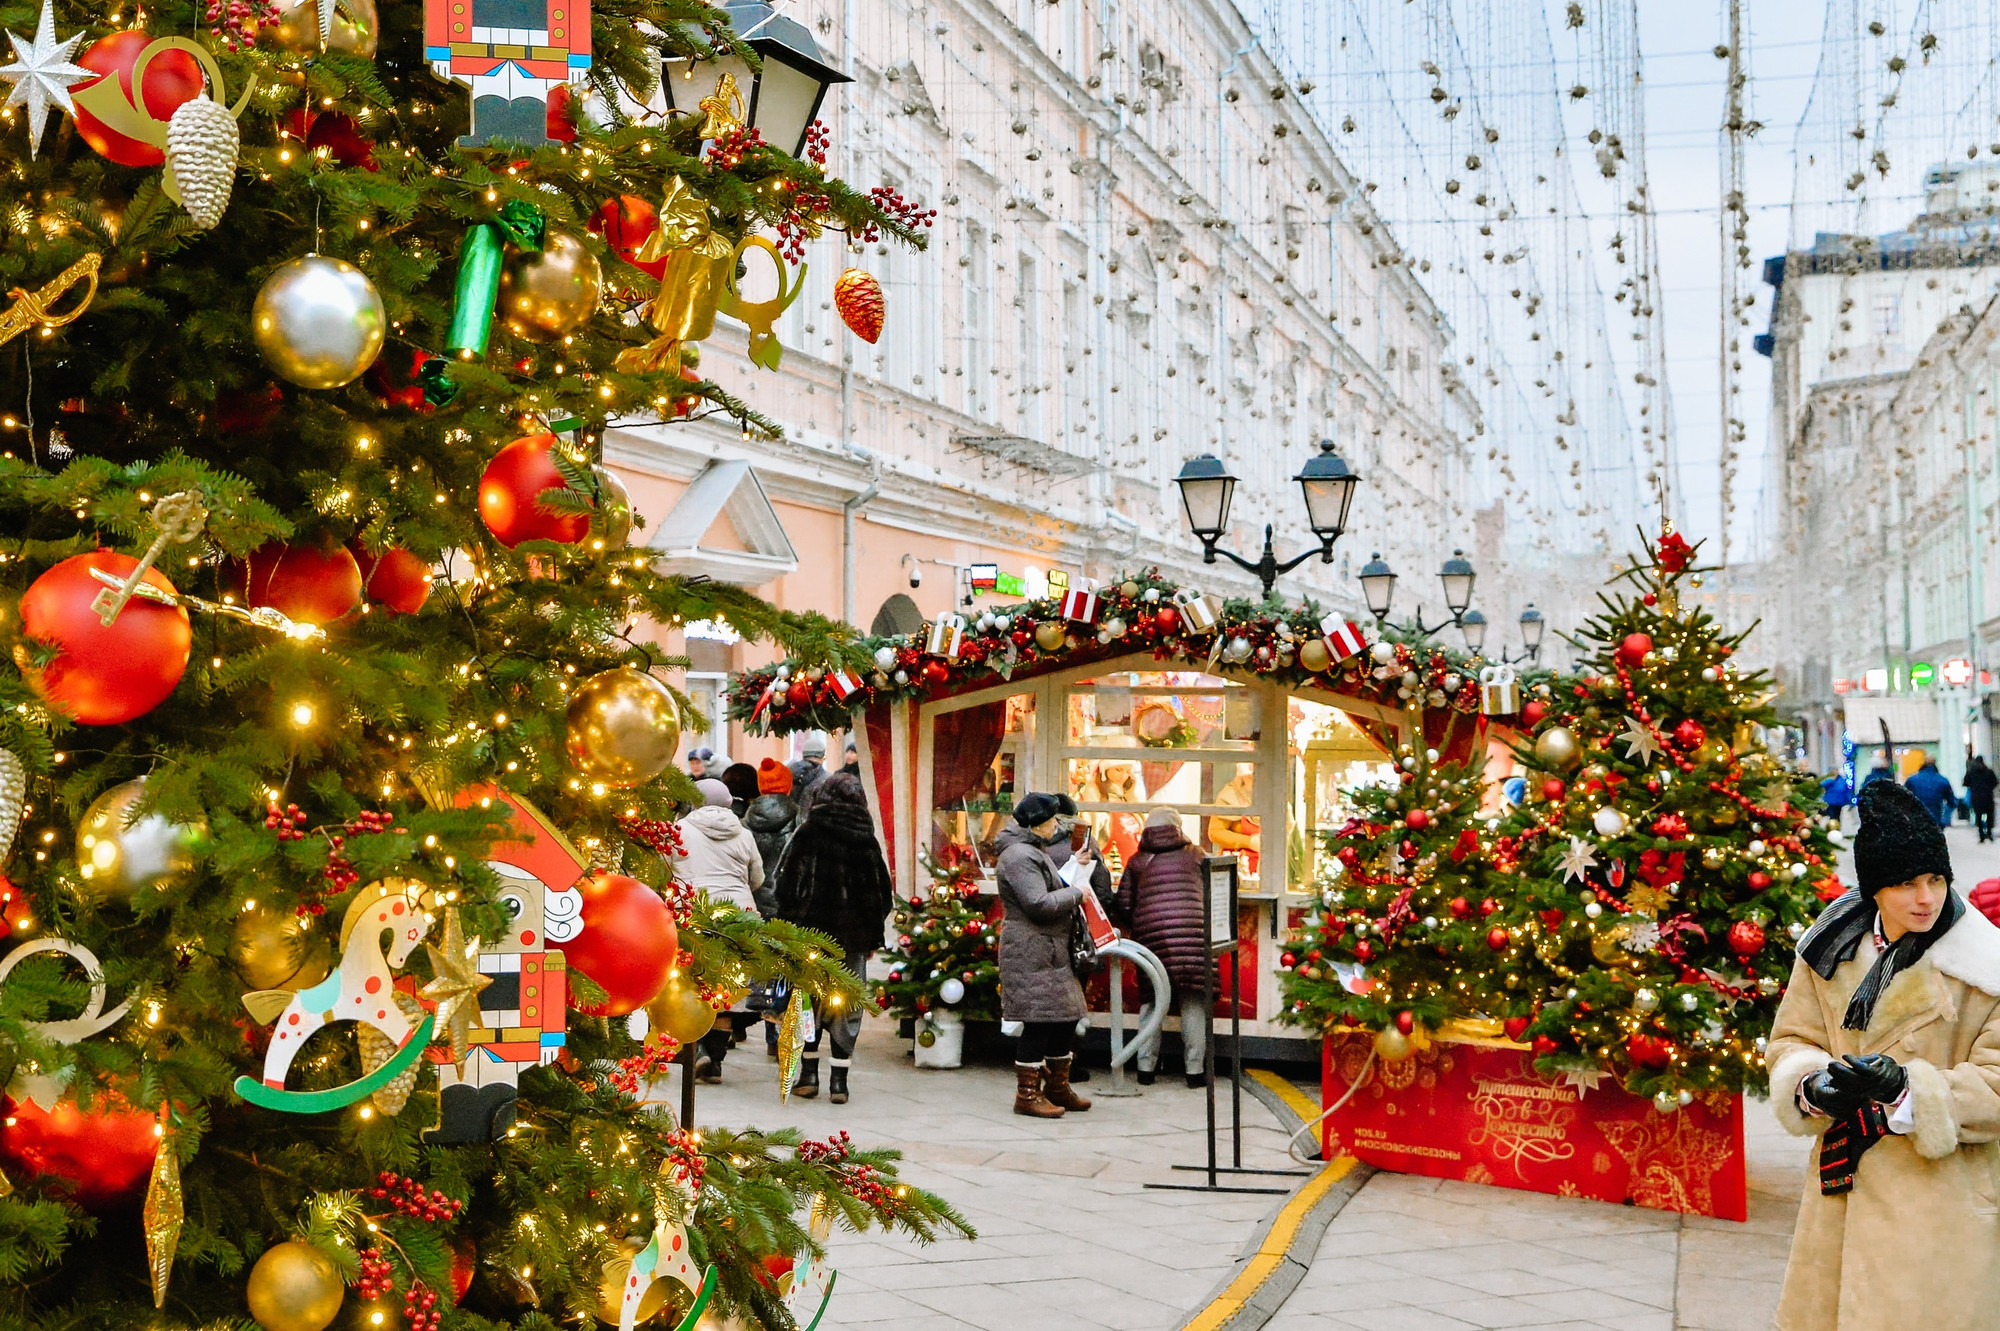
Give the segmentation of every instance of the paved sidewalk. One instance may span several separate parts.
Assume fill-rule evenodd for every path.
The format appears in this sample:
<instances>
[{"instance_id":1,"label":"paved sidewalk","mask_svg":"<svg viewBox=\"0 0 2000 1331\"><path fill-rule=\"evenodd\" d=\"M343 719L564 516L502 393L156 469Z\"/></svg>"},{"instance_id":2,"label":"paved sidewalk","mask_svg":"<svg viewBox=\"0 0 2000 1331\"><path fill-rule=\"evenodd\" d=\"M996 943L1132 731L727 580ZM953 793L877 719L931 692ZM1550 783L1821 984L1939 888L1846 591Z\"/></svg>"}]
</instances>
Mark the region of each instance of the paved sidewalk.
<instances>
[{"instance_id":1,"label":"paved sidewalk","mask_svg":"<svg viewBox=\"0 0 2000 1331\"><path fill-rule=\"evenodd\" d=\"M1170 1167L1203 1159L1203 1096L1171 1079L1132 1099L1103 1098L1104 1074L1082 1090L1097 1097L1094 1110L1048 1124L1011 1115L1012 1071L1001 1066L919 1073L890 1022L870 1021L859 1045L851 1104L776 1100L775 1071L756 1036L729 1056L723 1086L699 1088L697 1122L795 1126L817 1137L845 1127L860 1144L901 1146L906 1179L948 1197L981 1231L978 1242L945 1241L930 1249L878 1235L837 1235L832 1248L839 1279L826 1331L1043 1331L1173 1331L1205 1305L1283 1198L1149 1191L1144 1182L1190 1180ZM1330 1224L1302 1282L1268 1325L1271 1331L1461 1331L1465 1328L1536 1328L1542 1331L1766 1331L1775 1305L1811 1144L1780 1131L1763 1100L1745 1104L1751 1216L1744 1224L1385 1173L1376 1174ZM1284 1167L1284 1134L1263 1104L1245 1095L1245 1164ZM2000 845L1979 845L1961 825L1948 833L1960 886L2000 874Z\"/></svg>"},{"instance_id":2,"label":"paved sidewalk","mask_svg":"<svg viewBox=\"0 0 2000 1331\"><path fill-rule=\"evenodd\" d=\"M944 1241L928 1249L879 1235L838 1235L831 1249L840 1277L823 1328L909 1331L1073 1331L1170 1331L1230 1273L1239 1251L1283 1197L1148 1191L1145 1182L1192 1182L1172 1165L1204 1160L1203 1094L1166 1075L1138 1098L1104 1098L1105 1072L1078 1090L1096 1099L1093 1110L1048 1123L1012 1115L1012 1069L970 1066L954 1071L916 1071L890 1021L870 1020L858 1045L849 1104L835 1107L823 1099L777 1104L775 1068L755 1033L726 1060L723 1085L698 1087L697 1122L796 1127L815 1137L846 1128L860 1145L897 1145L905 1153L904 1177L953 1201L980 1233L978 1242ZM1284 1136L1263 1104L1244 1095L1245 1165L1284 1168ZM1218 1099L1221 1122L1227 1126L1226 1085Z\"/></svg>"}]
</instances>

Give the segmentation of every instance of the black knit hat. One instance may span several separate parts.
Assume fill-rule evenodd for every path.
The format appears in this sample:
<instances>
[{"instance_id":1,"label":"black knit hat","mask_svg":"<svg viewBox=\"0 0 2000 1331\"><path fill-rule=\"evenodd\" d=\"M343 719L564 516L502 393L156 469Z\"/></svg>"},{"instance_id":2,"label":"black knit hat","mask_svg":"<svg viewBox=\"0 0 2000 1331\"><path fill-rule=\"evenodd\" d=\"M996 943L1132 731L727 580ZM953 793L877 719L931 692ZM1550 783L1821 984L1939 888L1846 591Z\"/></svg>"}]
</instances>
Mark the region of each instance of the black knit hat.
<instances>
[{"instance_id":1,"label":"black knit hat","mask_svg":"<svg viewBox=\"0 0 2000 1331\"><path fill-rule=\"evenodd\" d=\"M1884 888L1904 883L1924 874L1941 874L1949 883L1953 872L1943 830L1914 794L1890 779L1871 783L1863 790L1859 802L1860 825L1853 842L1855 870L1862 895L1869 898Z\"/></svg>"},{"instance_id":2,"label":"black knit hat","mask_svg":"<svg viewBox=\"0 0 2000 1331\"><path fill-rule=\"evenodd\" d=\"M1024 796L1014 807L1014 820L1023 827L1036 827L1061 813L1058 797L1047 793L1035 792Z\"/></svg>"}]
</instances>

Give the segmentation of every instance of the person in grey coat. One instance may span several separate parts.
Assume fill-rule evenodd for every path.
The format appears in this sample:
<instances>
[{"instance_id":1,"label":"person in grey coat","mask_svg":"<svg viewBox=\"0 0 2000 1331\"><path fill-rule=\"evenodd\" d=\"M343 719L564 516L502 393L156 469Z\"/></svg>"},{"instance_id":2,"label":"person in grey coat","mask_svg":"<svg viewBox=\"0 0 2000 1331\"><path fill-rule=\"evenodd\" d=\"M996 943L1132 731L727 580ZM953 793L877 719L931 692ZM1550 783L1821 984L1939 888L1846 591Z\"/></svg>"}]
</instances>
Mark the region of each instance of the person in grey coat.
<instances>
[{"instance_id":1,"label":"person in grey coat","mask_svg":"<svg viewBox=\"0 0 2000 1331\"><path fill-rule=\"evenodd\" d=\"M1070 966L1069 937L1084 887L1063 884L1047 849L1062 836L1059 799L1046 793L1030 793L1016 804L1013 824L999 834L998 883L1004 914L998 951L1003 1019L1024 1024L1016 1056L1017 1087L1014 1113L1043 1118L1059 1117L1067 1110L1085 1111L1092 1104L1069 1087L1075 1025L1086 1013L1083 990Z\"/></svg>"}]
</instances>

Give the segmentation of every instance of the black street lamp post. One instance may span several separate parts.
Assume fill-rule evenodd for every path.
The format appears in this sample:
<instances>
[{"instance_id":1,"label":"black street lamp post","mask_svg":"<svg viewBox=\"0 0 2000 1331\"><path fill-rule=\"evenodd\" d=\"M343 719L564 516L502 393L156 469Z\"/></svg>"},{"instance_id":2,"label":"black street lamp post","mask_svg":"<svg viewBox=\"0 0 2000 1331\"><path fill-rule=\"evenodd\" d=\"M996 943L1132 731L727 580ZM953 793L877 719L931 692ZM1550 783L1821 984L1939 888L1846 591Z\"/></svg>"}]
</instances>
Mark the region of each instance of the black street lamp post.
<instances>
[{"instance_id":1,"label":"black street lamp post","mask_svg":"<svg viewBox=\"0 0 2000 1331\"><path fill-rule=\"evenodd\" d=\"M1429 626L1424 624L1420 605L1412 620L1401 628L1428 637L1453 623L1465 631L1468 649L1476 653L1483 642L1486 625L1484 615L1469 610L1476 572L1461 550L1455 550L1451 558L1444 562L1439 574L1451 618ZM1377 551L1359 574L1367 606L1380 625L1387 623L1398 576Z\"/></svg>"},{"instance_id":2,"label":"black street lamp post","mask_svg":"<svg viewBox=\"0 0 2000 1331\"><path fill-rule=\"evenodd\" d=\"M1205 453L1189 460L1176 478L1191 531L1202 542L1204 563L1214 564L1219 554L1259 578L1268 598L1276 579L1318 554L1322 562L1332 563L1334 545L1345 530L1354 493L1360 479L1334 451L1332 440L1321 440L1318 455L1309 460L1295 479L1300 486L1308 514L1308 525L1321 544L1281 563L1274 554L1273 527L1267 523L1262 557L1253 562L1217 545L1228 529L1229 513L1237 481L1220 459Z\"/></svg>"}]
</instances>

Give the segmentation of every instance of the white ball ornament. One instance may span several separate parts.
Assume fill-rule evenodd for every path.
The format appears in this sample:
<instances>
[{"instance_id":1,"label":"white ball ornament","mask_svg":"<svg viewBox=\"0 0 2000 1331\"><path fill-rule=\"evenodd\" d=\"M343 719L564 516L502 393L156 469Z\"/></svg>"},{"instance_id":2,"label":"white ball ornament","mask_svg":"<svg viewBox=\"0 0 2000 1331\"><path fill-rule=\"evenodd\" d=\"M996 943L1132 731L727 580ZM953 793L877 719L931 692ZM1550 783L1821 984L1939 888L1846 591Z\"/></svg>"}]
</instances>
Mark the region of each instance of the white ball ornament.
<instances>
[{"instance_id":1,"label":"white ball ornament","mask_svg":"<svg viewBox=\"0 0 2000 1331\"><path fill-rule=\"evenodd\" d=\"M1584 912L1589 919L1595 920L1603 914L1604 906L1594 901L1584 905Z\"/></svg>"},{"instance_id":2,"label":"white ball ornament","mask_svg":"<svg viewBox=\"0 0 2000 1331\"><path fill-rule=\"evenodd\" d=\"M1417 765L1417 761L1413 756L1401 758L1400 763L1401 768L1406 771L1414 771Z\"/></svg>"},{"instance_id":3,"label":"white ball ornament","mask_svg":"<svg viewBox=\"0 0 2000 1331\"><path fill-rule=\"evenodd\" d=\"M1433 930L1437 928L1439 922L1435 916L1426 916L1423 920L1423 927L1427 930Z\"/></svg>"},{"instance_id":4,"label":"white ball ornament","mask_svg":"<svg viewBox=\"0 0 2000 1331\"><path fill-rule=\"evenodd\" d=\"M1393 644L1383 641L1378 641L1371 645L1370 652L1371 659L1378 664L1385 665L1391 663L1395 658L1395 650Z\"/></svg>"},{"instance_id":5,"label":"white ball ornament","mask_svg":"<svg viewBox=\"0 0 2000 1331\"><path fill-rule=\"evenodd\" d=\"M956 977L951 977L942 983L939 990L939 996L942 1002L948 1005L956 1005L965 998L965 987L962 981Z\"/></svg>"},{"instance_id":6,"label":"white ball ornament","mask_svg":"<svg viewBox=\"0 0 2000 1331\"><path fill-rule=\"evenodd\" d=\"M1120 617L1113 616L1103 626L1104 630L1112 639L1124 636L1127 630L1126 622Z\"/></svg>"},{"instance_id":7,"label":"white ball ornament","mask_svg":"<svg viewBox=\"0 0 2000 1331\"><path fill-rule=\"evenodd\" d=\"M895 667L898 653L892 648L885 646L875 650L873 659L877 669L887 673Z\"/></svg>"},{"instance_id":8,"label":"white ball ornament","mask_svg":"<svg viewBox=\"0 0 2000 1331\"><path fill-rule=\"evenodd\" d=\"M1705 667L1701 672L1701 678L1706 682L1714 682L1718 677L1718 672L1712 667Z\"/></svg>"},{"instance_id":9,"label":"white ball ornament","mask_svg":"<svg viewBox=\"0 0 2000 1331\"><path fill-rule=\"evenodd\" d=\"M1679 997L1680 1005L1684 1011L1691 1012L1697 1010L1699 1003L1698 995L1691 991L1685 991Z\"/></svg>"},{"instance_id":10,"label":"white ball ornament","mask_svg":"<svg viewBox=\"0 0 2000 1331\"><path fill-rule=\"evenodd\" d=\"M1748 853L1752 856L1759 856L1765 853L1766 847L1765 843L1760 839L1754 839L1748 843L1746 848Z\"/></svg>"},{"instance_id":11,"label":"white ball ornament","mask_svg":"<svg viewBox=\"0 0 2000 1331\"><path fill-rule=\"evenodd\" d=\"M1436 763L1439 759L1440 755L1438 750L1434 748L1428 748L1426 751L1426 760L1432 763Z\"/></svg>"},{"instance_id":12,"label":"white ball ornament","mask_svg":"<svg viewBox=\"0 0 2000 1331\"><path fill-rule=\"evenodd\" d=\"M909 683L910 677L907 671L899 669L894 674L892 678L897 686L904 686Z\"/></svg>"},{"instance_id":13,"label":"white ball ornament","mask_svg":"<svg viewBox=\"0 0 2000 1331\"><path fill-rule=\"evenodd\" d=\"M1680 1107L1686 1107L1692 1104L1694 1097L1693 1092L1684 1088L1676 1092L1675 1097Z\"/></svg>"},{"instance_id":14,"label":"white ball ornament","mask_svg":"<svg viewBox=\"0 0 2000 1331\"><path fill-rule=\"evenodd\" d=\"M1665 1091L1660 1091L1653 1098L1653 1104L1657 1112L1663 1115L1669 1115L1678 1111L1681 1106L1678 1100L1672 1093Z\"/></svg>"},{"instance_id":15,"label":"white ball ornament","mask_svg":"<svg viewBox=\"0 0 2000 1331\"><path fill-rule=\"evenodd\" d=\"M1796 862L1789 866L1790 876L1795 880L1803 879L1809 872L1808 866L1801 862Z\"/></svg>"},{"instance_id":16,"label":"white ball ornament","mask_svg":"<svg viewBox=\"0 0 2000 1331\"><path fill-rule=\"evenodd\" d=\"M1627 823L1623 814L1616 807L1606 806L1597 810L1593 817L1593 827L1600 836L1613 837L1620 835L1626 830Z\"/></svg>"},{"instance_id":17,"label":"white ball ornament","mask_svg":"<svg viewBox=\"0 0 2000 1331\"><path fill-rule=\"evenodd\" d=\"M1158 588L1147 588L1142 594L1141 600L1150 603L1154 603L1159 601L1161 594Z\"/></svg>"},{"instance_id":18,"label":"white ball ornament","mask_svg":"<svg viewBox=\"0 0 2000 1331\"><path fill-rule=\"evenodd\" d=\"M1787 926L1786 931L1788 937L1795 941L1802 937L1807 928L1801 923L1795 922Z\"/></svg>"},{"instance_id":19,"label":"white ball ornament","mask_svg":"<svg viewBox=\"0 0 2000 1331\"><path fill-rule=\"evenodd\" d=\"M1658 994L1650 988L1642 987L1635 991L1633 998L1633 1006L1638 1012L1649 1013L1657 1009L1659 1002Z\"/></svg>"},{"instance_id":20,"label":"white ball ornament","mask_svg":"<svg viewBox=\"0 0 2000 1331\"><path fill-rule=\"evenodd\" d=\"M1224 652L1225 659L1233 663L1239 663L1245 660L1250 656L1252 649L1250 642L1245 638L1239 636L1230 638Z\"/></svg>"}]
</instances>

